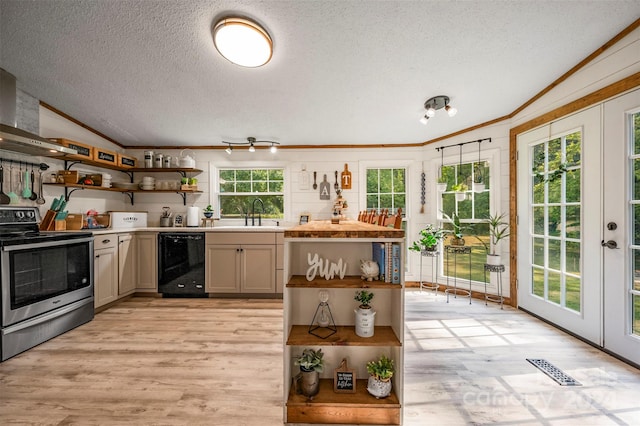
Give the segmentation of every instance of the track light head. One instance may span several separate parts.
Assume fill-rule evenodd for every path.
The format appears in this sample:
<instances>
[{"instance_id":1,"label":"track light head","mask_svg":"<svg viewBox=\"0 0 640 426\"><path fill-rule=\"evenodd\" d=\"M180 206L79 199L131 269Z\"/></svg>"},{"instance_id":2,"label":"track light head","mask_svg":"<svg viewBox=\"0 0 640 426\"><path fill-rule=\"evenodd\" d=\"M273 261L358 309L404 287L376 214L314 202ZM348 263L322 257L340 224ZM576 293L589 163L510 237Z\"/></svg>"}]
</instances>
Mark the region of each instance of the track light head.
<instances>
[{"instance_id":1,"label":"track light head","mask_svg":"<svg viewBox=\"0 0 640 426\"><path fill-rule=\"evenodd\" d=\"M446 104L445 109L450 117L452 117L456 115L458 111L457 110L456 108Z\"/></svg>"},{"instance_id":2,"label":"track light head","mask_svg":"<svg viewBox=\"0 0 640 426\"><path fill-rule=\"evenodd\" d=\"M277 147L272 143L270 148L270 152L272 153L276 153L277 151Z\"/></svg>"},{"instance_id":3,"label":"track light head","mask_svg":"<svg viewBox=\"0 0 640 426\"><path fill-rule=\"evenodd\" d=\"M232 148L230 144L225 150L227 154L231 155L232 153Z\"/></svg>"},{"instance_id":4,"label":"track light head","mask_svg":"<svg viewBox=\"0 0 640 426\"><path fill-rule=\"evenodd\" d=\"M255 152L255 148L253 143L251 143L248 150L250 151L248 152Z\"/></svg>"},{"instance_id":5,"label":"track light head","mask_svg":"<svg viewBox=\"0 0 640 426\"><path fill-rule=\"evenodd\" d=\"M425 114L424 116L419 119L421 120L419 120L421 124L426 125L427 125L429 119L428 115Z\"/></svg>"}]
</instances>

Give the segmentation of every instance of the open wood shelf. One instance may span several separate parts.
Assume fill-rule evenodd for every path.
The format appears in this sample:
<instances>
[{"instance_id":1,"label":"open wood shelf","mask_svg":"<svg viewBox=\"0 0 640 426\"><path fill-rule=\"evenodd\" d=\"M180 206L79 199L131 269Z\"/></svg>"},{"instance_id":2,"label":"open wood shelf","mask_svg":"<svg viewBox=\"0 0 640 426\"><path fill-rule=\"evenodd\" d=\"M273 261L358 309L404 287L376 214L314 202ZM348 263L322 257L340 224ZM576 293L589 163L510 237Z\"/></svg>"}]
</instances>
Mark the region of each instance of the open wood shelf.
<instances>
[{"instance_id":1,"label":"open wood shelf","mask_svg":"<svg viewBox=\"0 0 640 426\"><path fill-rule=\"evenodd\" d=\"M287 340L287 345L294 346L314 345L325 346L401 346L402 344L390 326L375 326L374 331L374 336L370 337L361 337L355 334L355 326L337 326L337 332L334 334L324 339L308 333L309 325L293 325ZM314 332L320 334L321 330L319 329Z\"/></svg>"},{"instance_id":2,"label":"open wood shelf","mask_svg":"<svg viewBox=\"0 0 640 426\"><path fill-rule=\"evenodd\" d=\"M305 396L297 394L292 386L286 403L287 409L287 422L292 423L352 424L369 424L392 425L400 424L400 404L397 396L393 390L389 397L382 399L377 399L367 392L367 379L356 379L356 393L334 393L333 379L321 379L319 393L310 400Z\"/></svg>"},{"instance_id":3,"label":"open wood shelf","mask_svg":"<svg viewBox=\"0 0 640 426\"><path fill-rule=\"evenodd\" d=\"M44 182L43 185L48 185L61 187L82 189L95 190L118 192L127 193L202 193L202 191L186 190L150 190L118 188L97 186L93 185L76 184L70 183L54 183Z\"/></svg>"},{"instance_id":4,"label":"open wood shelf","mask_svg":"<svg viewBox=\"0 0 640 426\"><path fill-rule=\"evenodd\" d=\"M333 279L327 280L323 278L316 278L309 282L304 275L293 275L286 286L292 288L379 288L402 289L402 285L389 283L382 281L368 281L364 280L359 276L346 276L342 279Z\"/></svg>"}]
</instances>

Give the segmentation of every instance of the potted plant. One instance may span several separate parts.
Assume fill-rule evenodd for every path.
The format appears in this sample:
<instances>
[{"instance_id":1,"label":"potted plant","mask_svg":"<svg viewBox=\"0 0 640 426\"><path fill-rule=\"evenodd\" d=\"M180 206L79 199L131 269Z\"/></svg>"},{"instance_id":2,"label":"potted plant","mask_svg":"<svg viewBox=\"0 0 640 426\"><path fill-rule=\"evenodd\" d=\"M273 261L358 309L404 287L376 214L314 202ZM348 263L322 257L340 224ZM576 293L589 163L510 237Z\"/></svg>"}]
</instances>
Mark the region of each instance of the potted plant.
<instances>
[{"instance_id":1,"label":"potted plant","mask_svg":"<svg viewBox=\"0 0 640 426\"><path fill-rule=\"evenodd\" d=\"M438 192L442 192L446 191L447 187L447 181L446 177L442 176L439 176L437 180L437 188Z\"/></svg>"},{"instance_id":2,"label":"potted plant","mask_svg":"<svg viewBox=\"0 0 640 426\"><path fill-rule=\"evenodd\" d=\"M376 313L369 304L375 294L364 289L355 292L354 300L360 302L359 308L354 310L355 316L355 334L361 337L372 337L374 334L374 322Z\"/></svg>"},{"instance_id":3,"label":"potted plant","mask_svg":"<svg viewBox=\"0 0 640 426\"><path fill-rule=\"evenodd\" d=\"M394 361L382 354L377 361L371 361L366 364L367 371L370 375L368 380L367 389L369 393L377 398L384 398L390 395L392 388L392 384L391 379L394 373Z\"/></svg>"},{"instance_id":4,"label":"potted plant","mask_svg":"<svg viewBox=\"0 0 640 426\"><path fill-rule=\"evenodd\" d=\"M480 163L475 163L474 166L473 190L473 191L477 193L482 192L485 190L485 184Z\"/></svg>"},{"instance_id":5,"label":"potted plant","mask_svg":"<svg viewBox=\"0 0 640 426\"><path fill-rule=\"evenodd\" d=\"M205 217L207 218L211 218L213 215L214 211L211 205L207 205L203 212Z\"/></svg>"},{"instance_id":6,"label":"potted plant","mask_svg":"<svg viewBox=\"0 0 640 426\"><path fill-rule=\"evenodd\" d=\"M456 192L455 193L456 201L462 201L466 200L467 196L468 186L464 183L459 183L452 186L452 190Z\"/></svg>"},{"instance_id":7,"label":"potted plant","mask_svg":"<svg viewBox=\"0 0 640 426\"><path fill-rule=\"evenodd\" d=\"M465 242L463 235L463 231L467 228L461 224L459 216L457 213L453 212L451 216L450 216L443 212L441 212L444 218L451 222L453 229L451 232L453 236L450 241L450 244L456 246L464 246Z\"/></svg>"},{"instance_id":8,"label":"potted plant","mask_svg":"<svg viewBox=\"0 0 640 426\"><path fill-rule=\"evenodd\" d=\"M409 248L409 250L421 253L428 251L432 252L437 250L439 242L443 239L446 233L444 229L437 227L431 224L427 224L425 228L419 231L419 239L413 242L413 243Z\"/></svg>"},{"instance_id":9,"label":"potted plant","mask_svg":"<svg viewBox=\"0 0 640 426\"><path fill-rule=\"evenodd\" d=\"M497 213L485 220L489 226L489 241L487 242L476 236L476 237L483 245L487 254L487 264L494 265L501 265L501 256L496 253L496 247L499 242L510 235L508 222L505 221L506 213L499 214Z\"/></svg>"},{"instance_id":10,"label":"potted plant","mask_svg":"<svg viewBox=\"0 0 640 426\"><path fill-rule=\"evenodd\" d=\"M303 350L303 354L295 359L294 363L300 367L300 373L295 377L297 392L310 398L316 395L319 390L320 379L319 374L323 371L324 365L323 354L321 349L316 350L309 348Z\"/></svg>"}]
</instances>

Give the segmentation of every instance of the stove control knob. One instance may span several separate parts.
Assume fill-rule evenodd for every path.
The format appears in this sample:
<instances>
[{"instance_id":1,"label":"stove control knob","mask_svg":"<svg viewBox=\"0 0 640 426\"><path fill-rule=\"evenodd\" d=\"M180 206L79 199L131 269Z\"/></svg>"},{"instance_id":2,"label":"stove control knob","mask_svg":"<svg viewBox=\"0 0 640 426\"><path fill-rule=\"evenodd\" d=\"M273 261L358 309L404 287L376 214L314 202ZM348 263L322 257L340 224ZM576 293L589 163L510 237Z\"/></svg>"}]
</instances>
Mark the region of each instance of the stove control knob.
<instances>
[{"instance_id":1,"label":"stove control knob","mask_svg":"<svg viewBox=\"0 0 640 426\"><path fill-rule=\"evenodd\" d=\"M32 219L35 217L35 213L32 211L30 210L26 212L26 214L27 218Z\"/></svg>"},{"instance_id":2,"label":"stove control knob","mask_svg":"<svg viewBox=\"0 0 640 426\"><path fill-rule=\"evenodd\" d=\"M24 217L24 212L22 211L16 211L16 213L15 214L18 219L23 219Z\"/></svg>"}]
</instances>

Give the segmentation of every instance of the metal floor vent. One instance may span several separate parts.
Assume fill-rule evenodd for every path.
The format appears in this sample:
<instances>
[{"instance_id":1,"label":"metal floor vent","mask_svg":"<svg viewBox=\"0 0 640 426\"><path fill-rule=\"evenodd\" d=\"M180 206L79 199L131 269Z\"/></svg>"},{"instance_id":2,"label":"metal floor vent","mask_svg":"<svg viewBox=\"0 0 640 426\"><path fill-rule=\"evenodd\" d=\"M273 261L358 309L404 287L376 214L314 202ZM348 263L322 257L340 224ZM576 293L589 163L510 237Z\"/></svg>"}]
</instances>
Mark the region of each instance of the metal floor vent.
<instances>
[{"instance_id":1,"label":"metal floor vent","mask_svg":"<svg viewBox=\"0 0 640 426\"><path fill-rule=\"evenodd\" d=\"M557 382L559 384L563 386L581 386L581 384L558 368L544 359L531 359L527 358L526 360Z\"/></svg>"}]
</instances>

